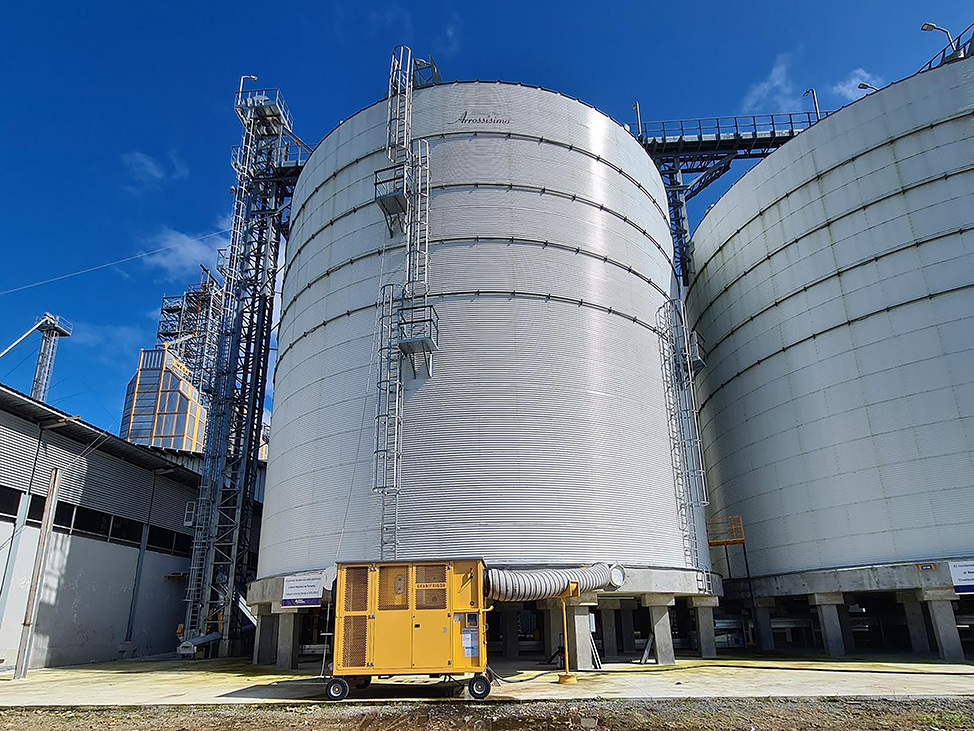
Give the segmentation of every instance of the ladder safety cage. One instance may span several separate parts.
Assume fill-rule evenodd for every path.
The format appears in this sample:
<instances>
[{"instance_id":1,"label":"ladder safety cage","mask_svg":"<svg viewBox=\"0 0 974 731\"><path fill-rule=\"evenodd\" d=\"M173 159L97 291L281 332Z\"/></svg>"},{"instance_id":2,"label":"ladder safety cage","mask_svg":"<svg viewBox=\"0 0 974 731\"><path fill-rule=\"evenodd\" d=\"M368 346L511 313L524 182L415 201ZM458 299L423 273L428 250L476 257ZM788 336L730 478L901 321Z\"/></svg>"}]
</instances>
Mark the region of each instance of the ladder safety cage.
<instances>
[{"instance_id":1,"label":"ladder safety cage","mask_svg":"<svg viewBox=\"0 0 974 731\"><path fill-rule=\"evenodd\" d=\"M696 571L698 590L709 595L713 590L712 575L701 568L699 552L698 525L699 509L709 504L693 383L693 368L690 358L690 342L685 321L685 313L682 301L669 299L657 310L663 388L671 447L671 458L679 523L683 538L685 566Z\"/></svg>"},{"instance_id":2,"label":"ladder safety cage","mask_svg":"<svg viewBox=\"0 0 974 731\"><path fill-rule=\"evenodd\" d=\"M403 358L408 358L414 377L418 376L420 359L428 377L433 374L433 354L438 349L439 325L435 308L429 302L429 258L431 177L429 143L425 140L411 140L412 97L415 78L439 81L439 73L432 61L413 61L411 49L398 45L392 52L388 87L386 153L392 165L375 172L375 200L382 211L391 237L401 232L405 238L404 276L401 285L382 283L378 303L377 387L373 476L373 491L381 495L381 559L394 560L398 557L399 505L401 477L403 399Z\"/></svg>"},{"instance_id":3,"label":"ladder safety cage","mask_svg":"<svg viewBox=\"0 0 974 731\"><path fill-rule=\"evenodd\" d=\"M244 90L242 77L234 108L243 128L241 144L231 151L231 163L237 177L229 242L221 252L220 269L223 279L217 355L213 370L201 482L194 523L194 539L186 595L186 615L181 651L195 652L194 638L219 634L219 655L228 656L232 642L239 639L243 621L250 621L239 607L249 577L252 506L256 483L264 398L266 388L277 262L281 239L288 235L290 202L297 176L310 149L292 133L292 119L279 89Z\"/></svg>"}]
</instances>

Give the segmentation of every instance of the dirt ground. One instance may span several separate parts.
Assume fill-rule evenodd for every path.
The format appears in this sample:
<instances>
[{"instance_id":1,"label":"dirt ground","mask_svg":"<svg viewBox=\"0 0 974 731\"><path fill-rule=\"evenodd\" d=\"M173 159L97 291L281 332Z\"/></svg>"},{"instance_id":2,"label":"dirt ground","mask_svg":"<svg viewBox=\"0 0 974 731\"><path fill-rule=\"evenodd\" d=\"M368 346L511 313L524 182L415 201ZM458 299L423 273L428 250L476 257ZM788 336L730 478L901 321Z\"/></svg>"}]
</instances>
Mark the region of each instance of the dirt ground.
<instances>
[{"instance_id":1,"label":"dirt ground","mask_svg":"<svg viewBox=\"0 0 974 731\"><path fill-rule=\"evenodd\" d=\"M787 699L603 700L576 701L415 703L374 705L355 703L309 705L155 706L149 707L10 709L0 710L0 729L43 731L249 731L404 731L469 729L473 731L506 731L516 729L536 731L611 729L621 730L712 731L783 731L795 729L858 730L862 729L922 731L974 729L974 697L956 698L892 699L819 698Z\"/></svg>"}]
</instances>

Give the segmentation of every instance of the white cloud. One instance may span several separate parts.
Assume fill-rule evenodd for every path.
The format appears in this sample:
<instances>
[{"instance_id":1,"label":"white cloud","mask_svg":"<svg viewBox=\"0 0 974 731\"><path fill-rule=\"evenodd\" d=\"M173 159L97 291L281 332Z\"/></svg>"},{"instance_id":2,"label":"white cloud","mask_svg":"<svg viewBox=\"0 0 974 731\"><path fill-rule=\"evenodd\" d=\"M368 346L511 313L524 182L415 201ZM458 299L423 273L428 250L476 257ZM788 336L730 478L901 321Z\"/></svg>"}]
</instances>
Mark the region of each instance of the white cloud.
<instances>
[{"instance_id":1,"label":"white cloud","mask_svg":"<svg viewBox=\"0 0 974 731\"><path fill-rule=\"evenodd\" d=\"M775 60L774 64L767 78L751 86L742 101L741 109L743 113L770 113L793 112L801 110L803 105L800 97L795 91L795 87L789 76L789 66L791 62L790 54L780 54Z\"/></svg>"},{"instance_id":2,"label":"white cloud","mask_svg":"<svg viewBox=\"0 0 974 731\"><path fill-rule=\"evenodd\" d=\"M166 172L156 159L144 153L135 151L122 154L122 160L130 176L137 182L144 185L156 183L166 178Z\"/></svg>"},{"instance_id":3,"label":"white cloud","mask_svg":"<svg viewBox=\"0 0 974 731\"><path fill-rule=\"evenodd\" d=\"M227 246L226 234L214 234L195 236L172 229L166 228L150 239L147 250L165 249L146 256L143 260L146 266L160 270L165 279L182 282L194 279L198 275L201 262L211 270L215 271L218 249Z\"/></svg>"},{"instance_id":4,"label":"white cloud","mask_svg":"<svg viewBox=\"0 0 974 731\"><path fill-rule=\"evenodd\" d=\"M438 46L442 48L442 52L448 56L456 53L460 50L463 39L463 21L455 12L451 17L444 31L444 37L438 42Z\"/></svg>"},{"instance_id":5,"label":"white cloud","mask_svg":"<svg viewBox=\"0 0 974 731\"><path fill-rule=\"evenodd\" d=\"M885 81L880 77L869 73L861 68L857 68L852 71L846 79L830 87L831 92L845 100L852 101L857 100L866 94L868 90L863 90L858 88L859 83L866 83L878 88L880 88L885 85Z\"/></svg>"},{"instance_id":6,"label":"white cloud","mask_svg":"<svg viewBox=\"0 0 974 731\"><path fill-rule=\"evenodd\" d=\"M121 159L128 175L135 185L125 185L126 189L135 192L155 188L168 181L186 179L189 175L189 170L186 164L174 151L170 151L167 164L148 154L138 151L134 151L121 154Z\"/></svg>"},{"instance_id":7,"label":"white cloud","mask_svg":"<svg viewBox=\"0 0 974 731\"><path fill-rule=\"evenodd\" d=\"M152 348L155 344L155 333L137 326L129 325L102 325L76 321L70 340L73 345L98 349L98 358L101 362L115 366L121 370L134 372L138 364L138 353L141 348Z\"/></svg>"},{"instance_id":8,"label":"white cloud","mask_svg":"<svg viewBox=\"0 0 974 731\"><path fill-rule=\"evenodd\" d=\"M413 21L411 13L394 1L381 10L372 10L369 15L369 23L374 27L387 31L395 31L404 38L411 37L413 29Z\"/></svg>"}]
</instances>

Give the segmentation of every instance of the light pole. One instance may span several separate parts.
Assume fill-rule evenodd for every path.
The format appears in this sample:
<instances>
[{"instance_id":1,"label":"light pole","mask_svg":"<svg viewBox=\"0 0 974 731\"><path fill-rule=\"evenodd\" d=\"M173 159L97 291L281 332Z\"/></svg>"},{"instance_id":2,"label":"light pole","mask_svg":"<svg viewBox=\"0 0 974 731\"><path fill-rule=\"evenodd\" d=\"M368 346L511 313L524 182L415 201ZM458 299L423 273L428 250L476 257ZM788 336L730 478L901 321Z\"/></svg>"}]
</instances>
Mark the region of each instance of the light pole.
<instances>
[{"instance_id":1,"label":"light pole","mask_svg":"<svg viewBox=\"0 0 974 731\"><path fill-rule=\"evenodd\" d=\"M243 89L245 80L257 81L258 77L251 75L244 75L240 77L240 81L239 85L238 94L242 94Z\"/></svg>"},{"instance_id":2,"label":"light pole","mask_svg":"<svg viewBox=\"0 0 974 731\"><path fill-rule=\"evenodd\" d=\"M874 86L864 82L860 82L858 85L858 89L868 91L870 90L875 91L880 90Z\"/></svg>"},{"instance_id":3,"label":"light pole","mask_svg":"<svg viewBox=\"0 0 974 731\"><path fill-rule=\"evenodd\" d=\"M813 88L809 88L803 93L803 97L807 96L810 94L812 98L816 118L816 122L821 120L821 116L816 90Z\"/></svg>"},{"instance_id":4,"label":"light pole","mask_svg":"<svg viewBox=\"0 0 974 731\"><path fill-rule=\"evenodd\" d=\"M920 30L926 32L939 31L944 33L947 37L952 51L956 52L958 50L954 39L949 31L932 23L922 23Z\"/></svg>"},{"instance_id":5,"label":"light pole","mask_svg":"<svg viewBox=\"0 0 974 731\"><path fill-rule=\"evenodd\" d=\"M634 110L636 114L637 120L637 139L641 140L642 136L640 109L639 103L637 100L632 106L632 110Z\"/></svg>"}]
</instances>

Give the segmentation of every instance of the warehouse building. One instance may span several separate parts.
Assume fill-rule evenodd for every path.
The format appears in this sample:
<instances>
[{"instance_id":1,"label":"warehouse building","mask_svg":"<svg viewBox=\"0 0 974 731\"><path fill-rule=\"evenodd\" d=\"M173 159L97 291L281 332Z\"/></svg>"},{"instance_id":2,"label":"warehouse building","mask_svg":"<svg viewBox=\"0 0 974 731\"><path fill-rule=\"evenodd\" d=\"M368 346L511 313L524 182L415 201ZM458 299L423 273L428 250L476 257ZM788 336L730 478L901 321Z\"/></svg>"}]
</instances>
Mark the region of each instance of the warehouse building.
<instances>
[{"instance_id":1,"label":"warehouse building","mask_svg":"<svg viewBox=\"0 0 974 731\"><path fill-rule=\"evenodd\" d=\"M184 524L187 503L196 501L199 481L198 456L135 445L5 386L0 386L0 572L0 666L9 668L15 662L22 633L35 556L53 468L60 471L60 482L46 561L40 579L30 667L64 665L172 652L184 613L185 578L191 547L191 528Z\"/></svg>"}]
</instances>

